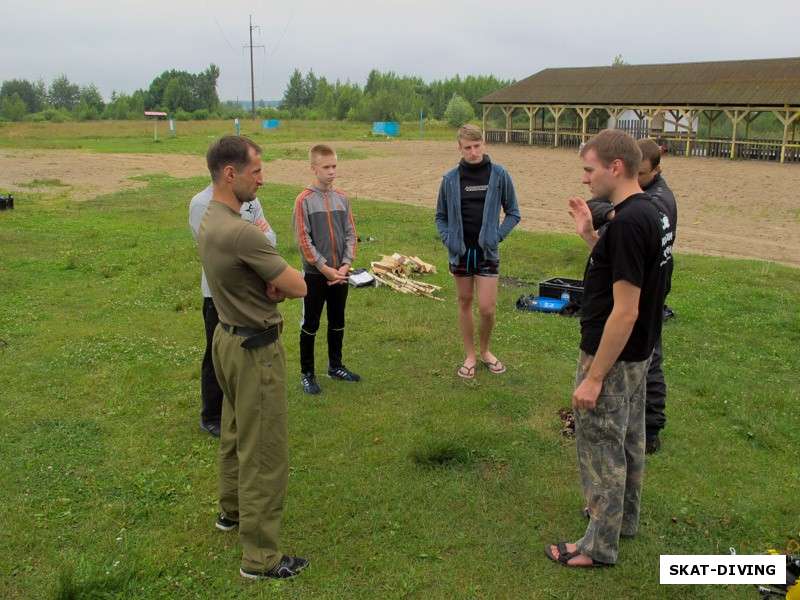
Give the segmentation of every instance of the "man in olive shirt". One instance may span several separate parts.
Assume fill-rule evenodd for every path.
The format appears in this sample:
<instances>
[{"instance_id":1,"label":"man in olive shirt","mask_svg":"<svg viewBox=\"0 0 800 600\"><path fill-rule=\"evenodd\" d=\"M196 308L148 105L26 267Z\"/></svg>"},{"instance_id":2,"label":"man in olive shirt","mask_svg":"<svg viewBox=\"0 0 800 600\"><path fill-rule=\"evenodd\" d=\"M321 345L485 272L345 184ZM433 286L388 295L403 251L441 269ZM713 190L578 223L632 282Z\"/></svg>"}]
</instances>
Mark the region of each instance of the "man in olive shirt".
<instances>
[{"instance_id":1,"label":"man in olive shirt","mask_svg":"<svg viewBox=\"0 0 800 600\"><path fill-rule=\"evenodd\" d=\"M243 137L225 136L212 145L206 156L213 183L213 196L198 231L198 251L221 322L213 333L212 354L215 371L224 395L222 413L220 445L219 515L215 527L227 532L238 526L243 553L240 575L252 579L294 577L309 563L306 559L283 555L278 548L280 524L288 477L287 410L284 349L280 339L283 320L276 304L286 298L299 298L306 294L306 286L301 274L287 264L256 226L240 218L241 205L254 199L262 183L261 150L256 144Z\"/></svg>"}]
</instances>

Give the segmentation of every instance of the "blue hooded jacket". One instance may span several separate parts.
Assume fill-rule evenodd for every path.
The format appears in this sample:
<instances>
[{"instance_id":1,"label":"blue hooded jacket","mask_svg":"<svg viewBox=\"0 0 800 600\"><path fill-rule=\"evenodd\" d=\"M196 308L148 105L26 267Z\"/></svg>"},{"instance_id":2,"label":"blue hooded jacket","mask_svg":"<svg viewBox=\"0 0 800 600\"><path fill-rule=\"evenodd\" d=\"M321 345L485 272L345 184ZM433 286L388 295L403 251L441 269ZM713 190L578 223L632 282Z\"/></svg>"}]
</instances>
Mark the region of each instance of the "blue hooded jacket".
<instances>
[{"instance_id":1,"label":"blue hooded jacket","mask_svg":"<svg viewBox=\"0 0 800 600\"><path fill-rule=\"evenodd\" d=\"M483 219L478 242L487 260L499 261L499 244L519 222L521 218L512 179L505 169L493 162L484 206ZM457 265L461 256L467 252L464 244L461 211L460 170L457 166L443 176L438 196L435 220L439 235L443 243L448 250L450 264ZM500 211L501 205L505 216L500 224Z\"/></svg>"}]
</instances>

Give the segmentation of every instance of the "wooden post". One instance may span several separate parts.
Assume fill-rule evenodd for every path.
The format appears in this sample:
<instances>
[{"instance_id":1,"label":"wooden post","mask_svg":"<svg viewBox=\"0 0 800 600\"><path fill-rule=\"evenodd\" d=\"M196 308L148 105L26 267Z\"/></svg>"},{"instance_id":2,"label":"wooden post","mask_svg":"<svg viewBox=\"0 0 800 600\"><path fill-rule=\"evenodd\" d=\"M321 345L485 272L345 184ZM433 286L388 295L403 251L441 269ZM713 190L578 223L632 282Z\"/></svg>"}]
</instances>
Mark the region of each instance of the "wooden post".
<instances>
[{"instance_id":1,"label":"wooden post","mask_svg":"<svg viewBox=\"0 0 800 600\"><path fill-rule=\"evenodd\" d=\"M691 138L693 129L693 125L694 111L690 110L685 110L687 111L683 111L683 115L687 118L687 139L686 143L685 156L690 156L691 146Z\"/></svg>"},{"instance_id":2,"label":"wooden post","mask_svg":"<svg viewBox=\"0 0 800 600\"><path fill-rule=\"evenodd\" d=\"M745 122L745 140L749 140L749 128L751 123L760 115L762 111L754 111L747 114L742 118Z\"/></svg>"},{"instance_id":3,"label":"wooden post","mask_svg":"<svg viewBox=\"0 0 800 600\"><path fill-rule=\"evenodd\" d=\"M594 109L592 108L578 108L577 110L582 120L581 143L585 143L587 140L587 120L590 115Z\"/></svg>"},{"instance_id":4,"label":"wooden post","mask_svg":"<svg viewBox=\"0 0 800 600\"><path fill-rule=\"evenodd\" d=\"M784 127L782 139L780 158L780 162L784 164L787 143L789 126L795 122L798 117L800 117L800 111L796 111L790 118L790 112L787 105L785 110L780 112L774 110L773 112L778 119L783 123Z\"/></svg>"},{"instance_id":5,"label":"wooden post","mask_svg":"<svg viewBox=\"0 0 800 600\"><path fill-rule=\"evenodd\" d=\"M707 132L707 136L709 140L713 137L713 133L712 128L714 123L720 115L722 111L714 110L710 110L708 111L702 111L701 114L705 114L707 118L708 123ZM699 134L699 120L698 118L698 136Z\"/></svg>"},{"instance_id":6,"label":"wooden post","mask_svg":"<svg viewBox=\"0 0 800 600\"><path fill-rule=\"evenodd\" d=\"M739 121L750 111L747 111L743 114L740 115L740 110L734 110L732 115L729 110L725 110L724 113L728 116L731 121L732 125L732 134L730 155L730 159L733 160L735 159L735 150L737 135L737 129Z\"/></svg>"},{"instance_id":7,"label":"wooden post","mask_svg":"<svg viewBox=\"0 0 800 600\"><path fill-rule=\"evenodd\" d=\"M614 119L614 129L618 129L618 118L622 111L624 110L622 109L607 107L605 109L609 116ZM605 126L608 128L608 125Z\"/></svg>"},{"instance_id":8,"label":"wooden post","mask_svg":"<svg viewBox=\"0 0 800 600\"><path fill-rule=\"evenodd\" d=\"M564 107L553 108L552 106L548 106L548 108L554 117L555 122L554 127L554 146L557 147L559 139L559 120L561 115L565 109Z\"/></svg>"},{"instance_id":9,"label":"wooden post","mask_svg":"<svg viewBox=\"0 0 800 600\"><path fill-rule=\"evenodd\" d=\"M489 106L484 104L483 106L482 104L482 129L484 141L485 143L486 133L486 120L488 112Z\"/></svg>"},{"instance_id":10,"label":"wooden post","mask_svg":"<svg viewBox=\"0 0 800 600\"><path fill-rule=\"evenodd\" d=\"M512 118L512 114L515 108L501 107L506 117L505 130L505 143L508 144L510 139L510 133Z\"/></svg>"},{"instance_id":11,"label":"wooden post","mask_svg":"<svg viewBox=\"0 0 800 600\"><path fill-rule=\"evenodd\" d=\"M533 123L535 111L531 106L525 106L524 109L528 115L529 119L529 139L528 141L529 145L532 145L533 132L533 128L534 124Z\"/></svg>"}]
</instances>

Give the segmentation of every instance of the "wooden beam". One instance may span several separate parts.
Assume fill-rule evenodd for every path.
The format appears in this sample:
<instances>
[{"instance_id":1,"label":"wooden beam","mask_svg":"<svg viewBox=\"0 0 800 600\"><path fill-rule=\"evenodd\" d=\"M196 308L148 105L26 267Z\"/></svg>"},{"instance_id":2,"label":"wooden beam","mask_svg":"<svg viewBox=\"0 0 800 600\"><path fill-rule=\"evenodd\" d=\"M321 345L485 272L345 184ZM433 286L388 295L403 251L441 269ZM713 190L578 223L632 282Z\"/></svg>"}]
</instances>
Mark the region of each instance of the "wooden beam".
<instances>
[{"instance_id":1,"label":"wooden beam","mask_svg":"<svg viewBox=\"0 0 800 600\"><path fill-rule=\"evenodd\" d=\"M525 106L524 109L529 117L529 138L528 142L531 146L533 143L533 137L534 121L535 115L539 108L539 106L535 105Z\"/></svg>"},{"instance_id":2,"label":"wooden beam","mask_svg":"<svg viewBox=\"0 0 800 600\"><path fill-rule=\"evenodd\" d=\"M732 114L730 110L725 109L724 111L731 121L732 125L732 134L730 154L730 159L735 160L735 150L738 124L746 115L748 111L743 114L739 114L743 111L734 109Z\"/></svg>"},{"instance_id":3,"label":"wooden beam","mask_svg":"<svg viewBox=\"0 0 800 600\"><path fill-rule=\"evenodd\" d=\"M788 134L789 126L795 122L800 116L800 111L795 112L792 115L788 109L781 111L773 111L776 117L783 123L784 127L782 139L780 158L780 162L784 164L785 160L786 147L788 140Z\"/></svg>"},{"instance_id":4,"label":"wooden beam","mask_svg":"<svg viewBox=\"0 0 800 600\"><path fill-rule=\"evenodd\" d=\"M507 144L509 143L512 117L514 111L514 107L509 107L503 106L502 109L504 113L506 118L505 127L505 143Z\"/></svg>"},{"instance_id":5,"label":"wooden beam","mask_svg":"<svg viewBox=\"0 0 800 600\"><path fill-rule=\"evenodd\" d=\"M565 109L562 105L555 108L549 104L547 107L554 117L555 122L554 139L554 146L558 147L559 135L559 120Z\"/></svg>"},{"instance_id":6,"label":"wooden beam","mask_svg":"<svg viewBox=\"0 0 800 600\"><path fill-rule=\"evenodd\" d=\"M714 123L719 117L723 112L719 110L704 110L699 112L698 121L698 136L700 127L699 116L704 115L706 116L708 125L707 130L707 136L709 139L713 137L713 133L712 128Z\"/></svg>"},{"instance_id":7,"label":"wooden beam","mask_svg":"<svg viewBox=\"0 0 800 600\"><path fill-rule=\"evenodd\" d=\"M595 109L591 107L585 108L578 108L576 109L582 121L581 138L581 143L585 143L587 140L587 120L593 111Z\"/></svg>"},{"instance_id":8,"label":"wooden beam","mask_svg":"<svg viewBox=\"0 0 800 600\"><path fill-rule=\"evenodd\" d=\"M486 120L489 108L486 104L482 105L482 129L484 141L485 143L486 133Z\"/></svg>"},{"instance_id":9,"label":"wooden beam","mask_svg":"<svg viewBox=\"0 0 800 600\"><path fill-rule=\"evenodd\" d=\"M693 128L693 122L695 111L688 110L683 113L687 120L687 139L686 143L685 156L690 156L691 146L691 139Z\"/></svg>"}]
</instances>

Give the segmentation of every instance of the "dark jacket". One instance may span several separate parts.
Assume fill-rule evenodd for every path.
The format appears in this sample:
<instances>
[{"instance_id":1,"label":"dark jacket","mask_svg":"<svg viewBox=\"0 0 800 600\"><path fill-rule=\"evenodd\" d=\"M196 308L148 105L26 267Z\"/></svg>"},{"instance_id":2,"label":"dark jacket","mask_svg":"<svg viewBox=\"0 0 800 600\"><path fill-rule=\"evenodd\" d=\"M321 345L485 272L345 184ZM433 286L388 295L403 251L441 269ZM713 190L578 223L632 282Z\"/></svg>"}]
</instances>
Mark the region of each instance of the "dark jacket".
<instances>
[{"instance_id":1,"label":"dark jacket","mask_svg":"<svg viewBox=\"0 0 800 600\"><path fill-rule=\"evenodd\" d=\"M483 221L478 242L487 260L499 261L498 245L519 222L521 218L512 179L505 169L493 162L484 206ZM443 176L438 196L435 220L439 235L449 254L449 262L454 265L459 263L460 257L466 253L461 216L461 199L459 170L457 166ZM500 212L501 206L505 215L500 224Z\"/></svg>"}]
</instances>

